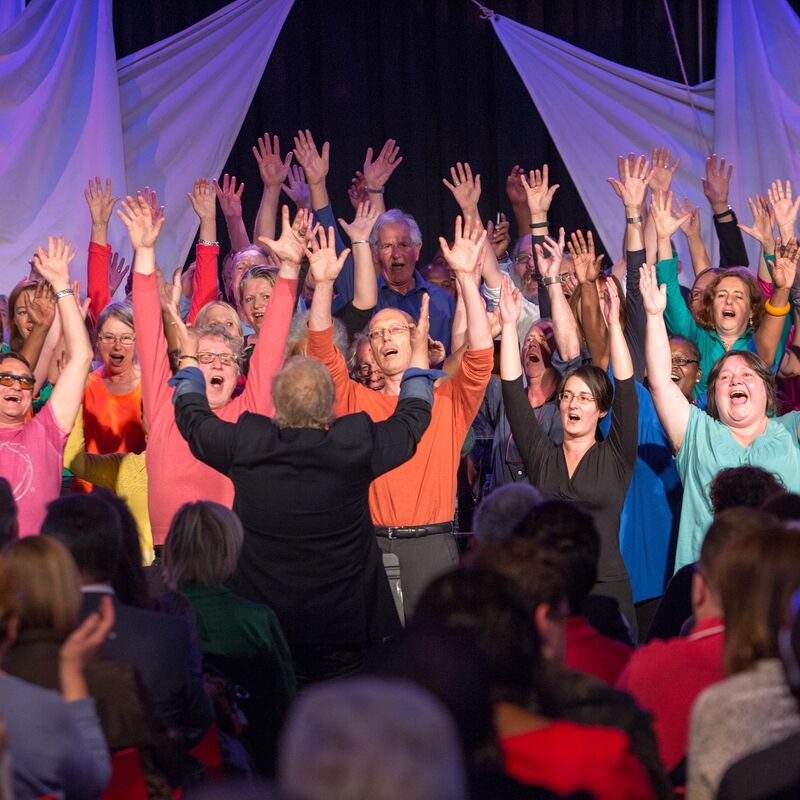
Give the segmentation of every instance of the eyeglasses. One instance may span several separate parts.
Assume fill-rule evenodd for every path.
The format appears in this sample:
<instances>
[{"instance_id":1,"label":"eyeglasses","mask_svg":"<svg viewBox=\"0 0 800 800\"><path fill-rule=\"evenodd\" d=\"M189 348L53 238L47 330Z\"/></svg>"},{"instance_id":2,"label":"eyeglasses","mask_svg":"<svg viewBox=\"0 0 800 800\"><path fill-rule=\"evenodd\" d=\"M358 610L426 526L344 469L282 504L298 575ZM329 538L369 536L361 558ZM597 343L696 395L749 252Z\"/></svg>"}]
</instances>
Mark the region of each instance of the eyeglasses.
<instances>
[{"instance_id":1,"label":"eyeglasses","mask_svg":"<svg viewBox=\"0 0 800 800\"><path fill-rule=\"evenodd\" d=\"M378 245L378 250L384 252L389 252L396 247L401 250L405 251L413 248L414 244L410 242L403 241L398 243L383 243Z\"/></svg>"},{"instance_id":2,"label":"eyeglasses","mask_svg":"<svg viewBox=\"0 0 800 800\"><path fill-rule=\"evenodd\" d=\"M129 334L124 334L120 336L117 336L109 334L102 334L97 337L98 342L105 345L114 345L119 344L126 347L135 345L135 335Z\"/></svg>"},{"instance_id":3,"label":"eyeglasses","mask_svg":"<svg viewBox=\"0 0 800 800\"><path fill-rule=\"evenodd\" d=\"M523 264L527 265L531 263L532 259L531 255L526 253L522 253L517 256L514 260L516 264Z\"/></svg>"},{"instance_id":4,"label":"eyeglasses","mask_svg":"<svg viewBox=\"0 0 800 800\"><path fill-rule=\"evenodd\" d=\"M19 383L21 389L26 390L32 390L35 383L35 378L32 376L9 373L4 372L0 374L0 385L7 387L12 387L16 381Z\"/></svg>"},{"instance_id":5,"label":"eyeglasses","mask_svg":"<svg viewBox=\"0 0 800 800\"><path fill-rule=\"evenodd\" d=\"M199 364L210 364L217 360L223 365L228 366L237 364L238 360L236 356L230 353L197 352L197 356Z\"/></svg>"},{"instance_id":6,"label":"eyeglasses","mask_svg":"<svg viewBox=\"0 0 800 800\"><path fill-rule=\"evenodd\" d=\"M377 329L368 333L368 337L370 341L385 340L385 334L388 332L393 339L401 335L404 331L408 331L410 327L403 325L395 325L385 329Z\"/></svg>"},{"instance_id":7,"label":"eyeglasses","mask_svg":"<svg viewBox=\"0 0 800 800\"><path fill-rule=\"evenodd\" d=\"M366 364L359 367L356 371L357 375L362 378L367 378L374 374L382 372L381 370L377 365L373 366Z\"/></svg>"},{"instance_id":8,"label":"eyeglasses","mask_svg":"<svg viewBox=\"0 0 800 800\"><path fill-rule=\"evenodd\" d=\"M570 391L563 391L558 396L559 402L571 403L573 399L577 399L578 405L586 407L596 400L593 395L586 393L582 393L576 394Z\"/></svg>"},{"instance_id":9,"label":"eyeglasses","mask_svg":"<svg viewBox=\"0 0 800 800\"><path fill-rule=\"evenodd\" d=\"M673 357L671 360L672 365L676 366L683 367L689 364L698 364L700 360L694 359L687 359L683 357L677 356L679 357Z\"/></svg>"}]
</instances>

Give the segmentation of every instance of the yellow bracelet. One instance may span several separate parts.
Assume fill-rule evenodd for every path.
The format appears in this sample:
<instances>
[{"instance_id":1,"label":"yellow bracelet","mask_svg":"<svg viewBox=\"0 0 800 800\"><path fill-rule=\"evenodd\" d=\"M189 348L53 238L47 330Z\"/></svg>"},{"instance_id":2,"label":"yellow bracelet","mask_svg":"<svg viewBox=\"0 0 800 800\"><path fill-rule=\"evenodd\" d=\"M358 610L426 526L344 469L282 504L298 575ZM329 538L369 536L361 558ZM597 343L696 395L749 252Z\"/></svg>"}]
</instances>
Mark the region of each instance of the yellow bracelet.
<instances>
[{"instance_id":1,"label":"yellow bracelet","mask_svg":"<svg viewBox=\"0 0 800 800\"><path fill-rule=\"evenodd\" d=\"M771 304L771 303L768 299L765 303L765 311L772 316L781 317L785 316L789 314L791 310L791 303L789 302L783 307L777 308Z\"/></svg>"}]
</instances>

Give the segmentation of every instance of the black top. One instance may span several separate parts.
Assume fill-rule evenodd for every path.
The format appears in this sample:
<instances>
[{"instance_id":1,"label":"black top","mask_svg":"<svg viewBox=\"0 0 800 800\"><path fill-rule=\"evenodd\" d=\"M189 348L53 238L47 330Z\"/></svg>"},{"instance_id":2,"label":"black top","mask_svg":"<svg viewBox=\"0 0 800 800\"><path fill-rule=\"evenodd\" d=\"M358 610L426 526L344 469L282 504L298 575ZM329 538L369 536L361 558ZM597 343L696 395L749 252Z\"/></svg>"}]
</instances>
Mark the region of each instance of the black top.
<instances>
[{"instance_id":1,"label":"black top","mask_svg":"<svg viewBox=\"0 0 800 800\"><path fill-rule=\"evenodd\" d=\"M800 734L796 734L765 749L749 755L734 763L725 773L721 781L717 795L718 800L796 800L800 795Z\"/></svg>"},{"instance_id":2,"label":"black top","mask_svg":"<svg viewBox=\"0 0 800 800\"><path fill-rule=\"evenodd\" d=\"M185 394L176 400L176 423L195 457L229 477L236 488L233 508L241 519L245 533L243 549L231 588L248 599L268 604L276 613L290 644L365 645L397 632L401 628L378 548L368 506L368 489L373 479L410 459L430 420L430 404L415 398L400 399L391 418L374 424L365 412L336 419L329 429L281 429L265 416L245 412L236 423L223 422L210 410L204 394Z\"/></svg>"},{"instance_id":3,"label":"black top","mask_svg":"<svg viewBox=\"0 0 800 800\"><path fill-rule=\"evenodd\" d=\"M553 444L543 431L529 402L521 378L502 382L504 404L513 435L526 466L530 482L547 496L574 502L593 517L600 537L601 549L598 567L598 582L626 580L628 576L619 548L620 515L637 456L638 434L638 399L634 379L616 380L611 428L606 439L593 445L581 459L570 479L568 472L563 447Z\"/></svg>"}]
</instances>

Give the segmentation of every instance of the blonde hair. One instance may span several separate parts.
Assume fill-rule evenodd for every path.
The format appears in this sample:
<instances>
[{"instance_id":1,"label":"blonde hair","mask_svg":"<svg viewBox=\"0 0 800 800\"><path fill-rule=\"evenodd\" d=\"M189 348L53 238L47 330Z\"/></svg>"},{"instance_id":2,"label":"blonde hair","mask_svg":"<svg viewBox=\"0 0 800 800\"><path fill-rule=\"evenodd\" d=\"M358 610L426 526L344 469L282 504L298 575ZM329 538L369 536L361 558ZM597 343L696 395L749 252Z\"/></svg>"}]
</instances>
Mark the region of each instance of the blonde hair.
<instances>
[{"instance_id":1,"label":"blonde hair","mask_svg":"<svg viewBox=\"0 0 800 800\"><path fill-rule=\"evenodd\" d=\"M4 555L17 589L19 601L20 630L42 628L53 631L61 641L66 639L78 623L81 602L80 577L77 567L67 547L57 540L47 536L35 536L20 540L7 549Z\"/></svg>"},{"instance_id":2,"label":"blonde hair","mask_svg":"<svg viewBox=\"0 0 800 800\"><path fill-rule=\"evenodd\" d=\"M296 356L289 359L272 381L272 397L275 409L274 420L275 424L282 428L327 428L333 420L333 406L335 398L335 390L332 379L327 369L319 361L301 356Z\"/></svg>"},{"instance_id":3,"label":"blonde hair","mask_svg":"<svg viewBox=\"0 0 800 800\"><path fill-rule=\"evenodd\" d=\"M221 308L230 313L232 318L236 324L236 332L239 338L243 338L243 330L241 320L235 308L227 302L220 300L214 300L203 305L196 315L194 322L194 327L206 327L211 324L207 319L212 309L217 308Z\"/></svg>"}]
</instances>

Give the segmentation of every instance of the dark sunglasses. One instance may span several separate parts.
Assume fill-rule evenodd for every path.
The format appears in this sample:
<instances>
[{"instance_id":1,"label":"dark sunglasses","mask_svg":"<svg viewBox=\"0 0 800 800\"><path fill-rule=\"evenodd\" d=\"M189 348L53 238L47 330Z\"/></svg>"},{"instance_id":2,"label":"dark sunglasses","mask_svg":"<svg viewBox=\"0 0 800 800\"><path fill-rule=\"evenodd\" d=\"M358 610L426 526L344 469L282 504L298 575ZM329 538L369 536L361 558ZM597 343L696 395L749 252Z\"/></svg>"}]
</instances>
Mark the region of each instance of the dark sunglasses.
<instances>
[{"instance_id":1,"label":"dark sunglasses","mask_svg":"<svg viewBox=\"0 0 800 800\"><path fill-rule=\"evenodd\" d=\"M35 383L35 378L27 375L18 375L11 373L4 372L0 374L0 385L7 387L13 386L15 382L19 382L20 386L23 390L32 390Z\"/></svg>"}]
</instances>

